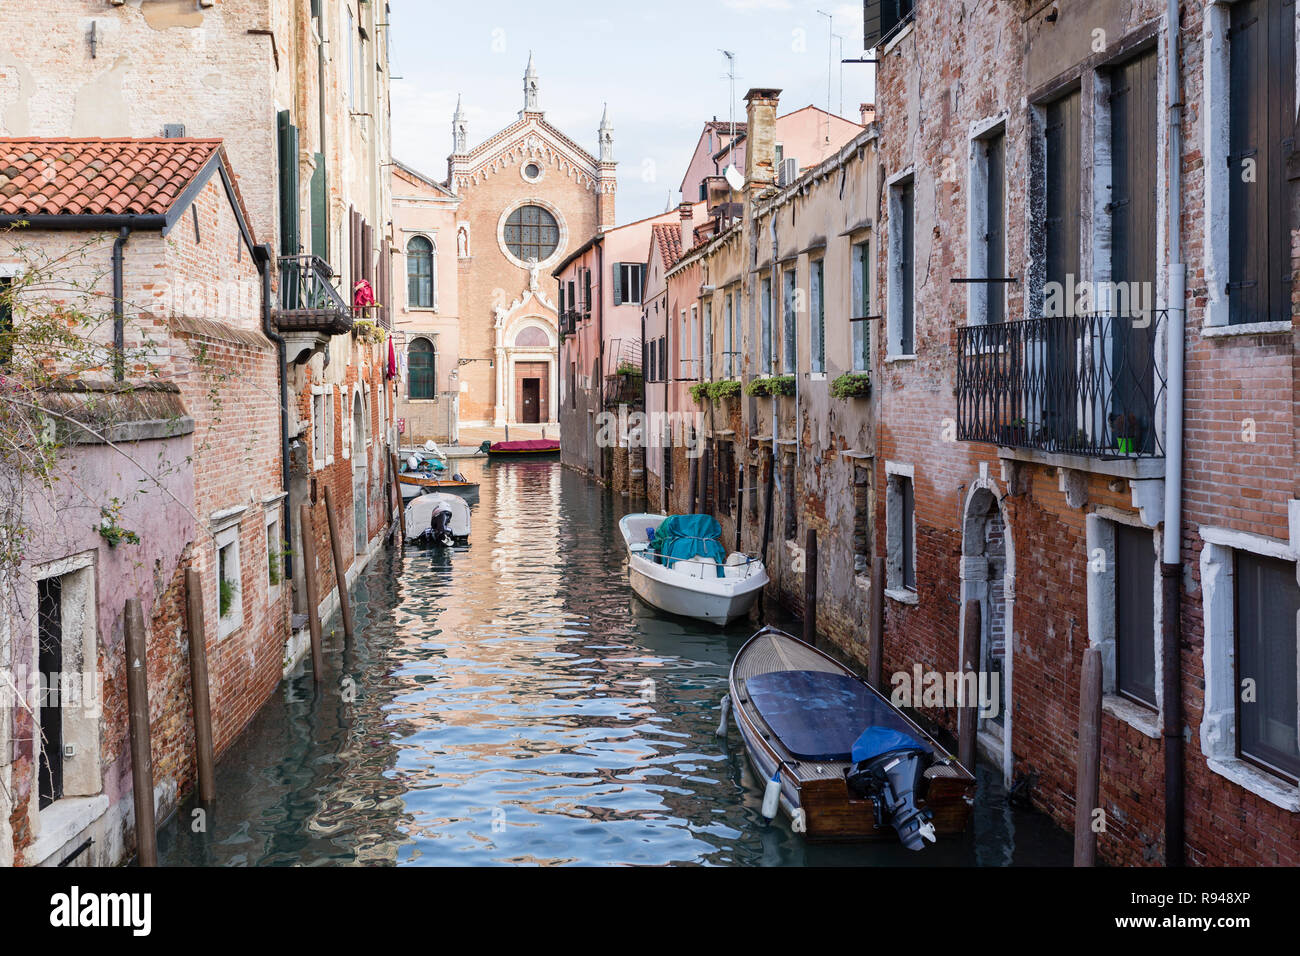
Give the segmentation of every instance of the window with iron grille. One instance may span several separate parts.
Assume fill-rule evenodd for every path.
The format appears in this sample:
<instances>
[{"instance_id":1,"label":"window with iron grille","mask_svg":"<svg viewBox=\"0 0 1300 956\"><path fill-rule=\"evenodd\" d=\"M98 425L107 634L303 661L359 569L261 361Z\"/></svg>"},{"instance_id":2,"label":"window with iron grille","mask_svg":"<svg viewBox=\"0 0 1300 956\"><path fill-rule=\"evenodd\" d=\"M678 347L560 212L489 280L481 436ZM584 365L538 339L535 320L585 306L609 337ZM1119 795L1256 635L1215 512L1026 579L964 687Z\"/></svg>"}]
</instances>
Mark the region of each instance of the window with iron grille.
<instances>
[{"instance_id":1,"label":"window with iron grille","mask_svg":"<svg viewBox=\"0 0 1300 956\"><path fill-rule=\"evenodd\" d=\"M559 241L559 226L553 215L543 207L535 205L526 205L514 210L508 217L504 229L504 242L509 251L521 262L543 262L555 253ZM588 297L590 281L588 277L587 286Z\"/></svg>"},{"instance_id":2,"label":"window with iron grille","mask_svg":"<svg viewBox=\"0 0 1300 956\"><path fill-rule=\"evenodd\" d=\"M415 236L408 243L407 248L408 308L433 308L433 244L427 237Z\"/></svg>"},{"instance_id":3,"label":"window with iron grille","mask_svg":"<svg viewBox=\"0 0 1300 956\"><path fill-rule=\"evenodd\" d=\"M408 397L413 400L429 400L436 398L436 351L432 342L423 336L412 339L408 347Z\"/></svg>"},{"instance_id":4,"label":"window with iron grille","mask_svg":"<svg viewBox=\"0 0 1300 956\"><path fill-rule=\"evenodd\" d=\"M1228 283L1229 323L1240 324L1290 320L1292 271L1290 216L1292 204L1287 174L1287 159L1295 147L1296 95L1295 0L1238 0L1230 5L1229 56L1229 277Z\"/></svg>"},{"instance_id":5,"label":"window with iron grille","mask_svg":"<svg viewBox=\"0 0 1300 956\"><path fill-rule=\"evenodd\" d=\"M1235 599L1237 742L1240 757L1293 780L1300 780L1300 739L1298 735L1297 684L1297 616L1300 612L1300 587L1297 583L1295 563L1239 550L1234 555L1233 584Z\"/></svg>"}]
</instances>

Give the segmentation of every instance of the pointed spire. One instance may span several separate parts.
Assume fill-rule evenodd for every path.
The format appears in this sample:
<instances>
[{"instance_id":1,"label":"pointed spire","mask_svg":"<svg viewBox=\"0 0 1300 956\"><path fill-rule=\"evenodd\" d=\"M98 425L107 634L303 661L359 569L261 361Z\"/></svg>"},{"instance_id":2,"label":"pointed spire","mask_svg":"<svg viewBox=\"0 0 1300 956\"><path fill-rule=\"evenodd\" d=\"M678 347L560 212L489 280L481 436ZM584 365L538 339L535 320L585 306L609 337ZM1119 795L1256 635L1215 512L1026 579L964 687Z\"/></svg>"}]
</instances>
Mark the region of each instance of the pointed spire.
<instances>
[{"instance_id":1,"label":"pointed spire","mask_svg":"<svg viewBox=\"0 0 1300 956\"><path fill-rule=\"evenodd\" d=\"M453 119L454 153L461 154L467 152L468 136L468 119L463 107L463 97L458 93L458 101Z\"/></svg>"},{"instance_id":2,"label":"pointed spire","mask_svg":"<svg viewBox=\"0 0 1300 956\"><path fill-rule=\"evenodd\" d=\"M608 103L604 107L604 111L598 133L598 137L600 149L600 162L613 162L613 125L609 118Z\"/></svg>"},{"instance_id":3,"label":"pointed spire","mask_svg":"<svg viewBox=\"0 0 1300 956\"><path fill-rule=\"evenodd\" d=\"M524 108L525 112L540 112L539 101L539 80L532 51L530 51L528 64L524 77L525 104Z\"/></svg>"}]
</instances>

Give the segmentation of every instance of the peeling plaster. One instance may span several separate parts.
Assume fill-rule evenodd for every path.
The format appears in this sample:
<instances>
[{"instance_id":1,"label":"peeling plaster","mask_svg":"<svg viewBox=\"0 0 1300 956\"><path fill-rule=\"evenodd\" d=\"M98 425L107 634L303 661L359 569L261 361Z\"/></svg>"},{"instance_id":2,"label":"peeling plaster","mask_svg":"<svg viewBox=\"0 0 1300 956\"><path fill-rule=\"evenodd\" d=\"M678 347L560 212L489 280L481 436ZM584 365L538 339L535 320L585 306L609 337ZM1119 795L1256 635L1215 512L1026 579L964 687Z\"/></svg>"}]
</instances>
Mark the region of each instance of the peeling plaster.
<instances>
[{"instance_id":1,"label":"peeling plaster","mask_svg":"<svg viewBox=\"0 0 1300 956\"><path fill-rule=\"evenodd\" d=\"M123 91L124 80L132 65L128 57L119 57L109 70L92 78L77 90L70 134L75 137L88 136L116 136L129 135L129 114Z\"/></svg>"}]
</instances>

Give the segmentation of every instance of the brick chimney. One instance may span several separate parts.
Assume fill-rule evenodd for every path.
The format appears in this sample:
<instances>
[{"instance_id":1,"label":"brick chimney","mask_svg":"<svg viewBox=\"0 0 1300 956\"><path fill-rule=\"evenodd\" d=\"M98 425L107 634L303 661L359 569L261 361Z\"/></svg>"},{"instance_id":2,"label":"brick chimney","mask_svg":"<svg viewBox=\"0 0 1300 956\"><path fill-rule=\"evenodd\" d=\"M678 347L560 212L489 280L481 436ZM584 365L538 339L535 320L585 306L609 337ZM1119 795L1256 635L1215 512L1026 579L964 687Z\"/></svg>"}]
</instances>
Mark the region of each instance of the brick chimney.
<instances>
[{"instance_id":1,"label":"brick chimney","mask_svg":"<svg viewBox=\"0 0 1300 956\"><path fill-rule=\"evenodd\" d=\"M874 103L860 103L861 126L867 126L876 120L876 109Z\"/></svg>"},{"instance_id":2,"label":"brick chimney","mask_svg":"<svg viewBox=\"0 0 1300 956\"><path fill-rule=\"evenodd\" d=\"M775 123L781 89L753 88L745 95L748 122L746 142L746 189L753 195L775 186L777 179L775 159Z\"/></svg>"},{"instance_id":3,"label":"brick chimney","mask_svg":"<svg viewBox=\"0 0 1300 956\"><path fill-rule=\"evenodd\" d=\"M679 206L681 237L681 247L684 256L694 245L693 205L688 202L683 202Z\"/></svg>"}]
</instances>

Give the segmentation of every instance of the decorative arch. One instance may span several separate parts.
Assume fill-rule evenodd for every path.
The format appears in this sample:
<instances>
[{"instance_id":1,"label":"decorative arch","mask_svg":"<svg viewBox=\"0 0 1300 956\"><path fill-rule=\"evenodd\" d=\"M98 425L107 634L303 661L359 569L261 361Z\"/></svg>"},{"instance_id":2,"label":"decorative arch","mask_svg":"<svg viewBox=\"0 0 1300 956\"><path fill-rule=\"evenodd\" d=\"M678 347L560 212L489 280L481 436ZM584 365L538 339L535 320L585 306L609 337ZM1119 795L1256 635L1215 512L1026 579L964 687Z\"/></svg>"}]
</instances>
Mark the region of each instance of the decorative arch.
<instances>
[{"instance_id":1,"label":"decorative arch","mask_svg":"<svg viewBox=\"0 0 1300 956\"><path fill-rule=\"evenodd\" d=\"M979 603L981 624L981 644L977 667L980 672L991 668L992 647L1000 634L1002 643L999 697L1000 721L981 718L977 726L977 748L1001 767L1005 786L1011 786L1013 762L1011 743L1013 734L1014 611L1015 605L1015 546L1004 493L987 473L987 464L981 464L979 477L970 485L963 511L958 660L965 661L967 602Z\"/></svg>"}]
</instances>

